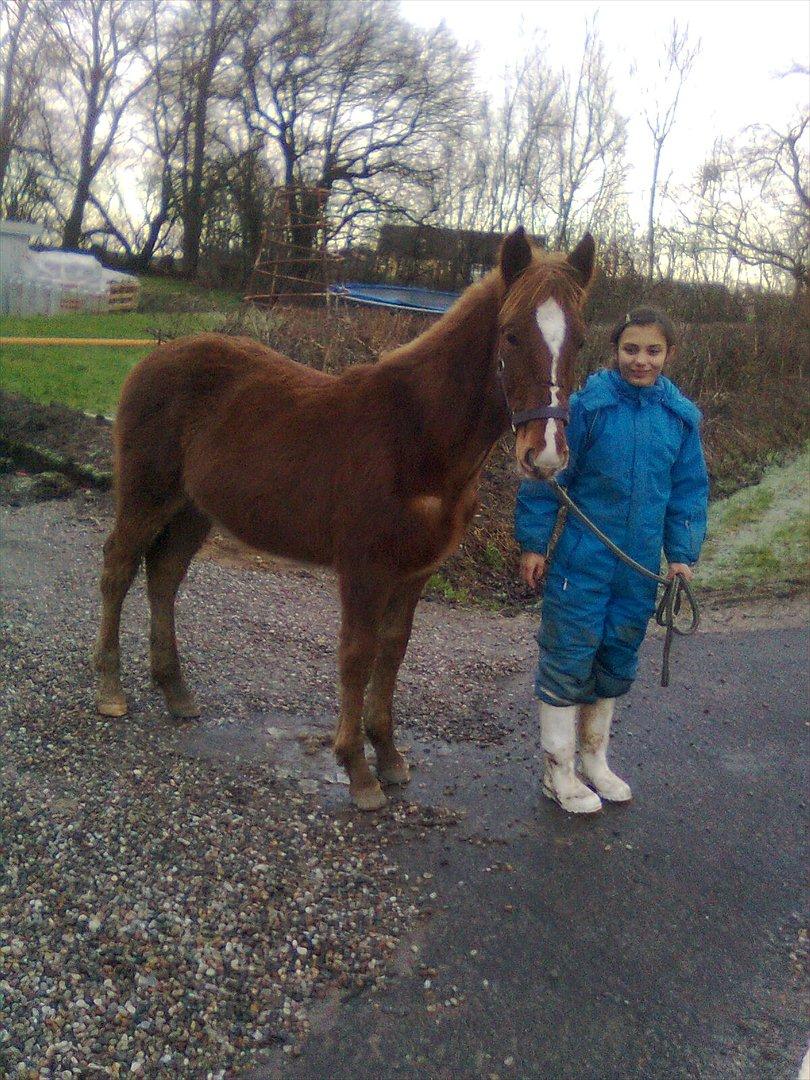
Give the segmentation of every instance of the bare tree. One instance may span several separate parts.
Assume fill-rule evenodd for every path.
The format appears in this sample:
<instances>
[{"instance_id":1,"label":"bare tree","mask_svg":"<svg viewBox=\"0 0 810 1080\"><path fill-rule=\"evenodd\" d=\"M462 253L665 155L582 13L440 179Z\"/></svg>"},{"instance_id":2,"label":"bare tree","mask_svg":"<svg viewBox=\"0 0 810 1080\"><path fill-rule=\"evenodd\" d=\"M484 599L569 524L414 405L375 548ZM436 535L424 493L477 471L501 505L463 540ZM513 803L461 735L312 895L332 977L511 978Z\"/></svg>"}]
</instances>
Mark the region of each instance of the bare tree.
<instances>
[{"instance_id":1,"label":"bare tree","mask_svg":"<svg viewBox=\"0 0 810 1080\"><path fill-rule=\"evenodd\" d=\"M146 28L146 7L141 0L60 0L53 10L51 29L54 41L56 68L51 74L52 103L48 116L48 131L44 150L57 177L69 191L70 206L62 229L62 246L66 249L76 249L81 242L84 216L97 177L115 145L122 119L130 104L143 88L143 75L138 65L138 50Z\"/></svg>"},{"instance_id":2,"label":"bare tree","mask_svg":"<svg viewBox=\"0 0 810 1080\"><path fill-rule=\"evenodd\" d=\"M428 223L458 229L487 229L499 227L492 224L491 207L495 150L493 113L486 100L481 100L477 114L472 117L459 137L448 141L440 147L436 181L432 186L433 205L426 219Z\"/></svg>"},{"instance_id":3,"label":"bare tree","mask_svg":"<svg viewBox=\"0 0 810 1080\"><path fill-rule=\"evenodd\" d=\"M134 106L130 137L136 149L131 167L139 173L142 221L133 222L127 210L134 200L118 198L118 218L126 219L125 227L119 228L99 200L92 199L103 225L96 231L114 236L126 251L133 269L145 270L159 246L172 242L182 250L184 274L192 278L197 272L206 214L217 196L216 185L222 182L221 161L212 159L227 141L225 133L235 124L244 128L240 110L230 104L232 93L228 81L235 57L229 52L245 8L240 0L140 0L146 10L146 28L139 46L139 61L144 73L143 87ZM107 200L111 202L117 185L107 180Z\"/></svg>"},{"instance_id":4,"label":"bare tree","mask_svg":"<svg viewBox=\"0 0 810 1080\"><path fill-rule=\"evenodd\" d=\"M546 210L548 199L546 193L554 187L557 161L553 148L565 124L561 76L551 70L545 58L546 46L543 40L536 41L507 76L501 107L496 114L493 135L489 143L492 159L489 174L490 195L486 228L503 232L521 223L535 233L547 231Z\"/></svg>"},{"instance_id":5,"label":"bare tree","mask_svg":"<svg viewBox=\"0 0 810 1080\"><path fill-rule=\"evenodd\" d=\"M339 0L280 0L270 12L261 2L254 7L254 25L243 50L246 79L245 111L252 127L266 138L269 149L274 151L295 212L294 190L318 188L329 202L338 229L359 216L395 212L422 217L431 207L431 191L438 174L441 147L458 136L473 113L471 54L461 50L443 27L425 33L406 24L391 4L372 0L347 5ZM306 246L307 224L301 211L297 238Z\"/></svg>"},{"instance_id":6,"label":"bare tree","mask_svg":"<svg viewBox=\"0 0 810 1080\"><path fill-rule=\"evenodd\" d=\"M260 250L271 202L271 193L275 177L268 165L262 142L254 136L253 141L241 146L247 137L243 129L229 133L227 144L221 146L211 167L215 175L212 185L212 197L206 208L205 223L202 239L203 250L212 253L221 264L219 272L230 281L244 284L248 281Z\"/></svg>"},{"instance_id":7,"label":"bare tree","mask_svg":"<svg viewBox=\"0 0 810 1080\"><path fill-rule=\"evenodd\" d=\"M0 199L5 203L6 180L13 157L21 154L27 157L21 168L21 185L23 189L29 187L38 172L30 159L30 148L24 144L24 137L30 137L31 129L40 110L42 86L47 65L44 54L52 6L47 0L7 0L0 8L0 77L3 81L0 96ZM18 189L10 201L19 203L21 193Z\"/></svg>"},{"instance_id":8,"label":"bare tree","mask_svg":"<svg viewBox=\"0 0 810 1080\"><path fill-rule=\"evenodd\" d=\"M648 210L647 241L647 278L652 281L656 262L655 227L655 213L656 199L659 187L659 173L664 145L674 126L683 87L700 52L701 42L690 44L688 27L681 29L675 19L672 25L665 55L658 62L652 103L644 112L644 117L653 142L653 163Z\"/></svg>"},{"instance_id":9,"label":"bare tree","mask_svg":"<svg viewBox=\"0 0 810 1080\"><path fill-rule=\"evenodd\" d=\"M182 255L184 276L195 277L199 265L201 240L207 203L211 193L207 169L215 103L226 98L230 92L226 88L228 68L236 62L231 49L250 9L248 0L194 0L184 9L182 22L178 29L178 53L169 87L175 98L174 105L180 113L180 129L179 156L176 194L182 226ZM273 10L264 8L271 15Z\"/></svg>"},{"instance_id":10,"label":"bare tree","mask_svg":"<svg viewBox=\"0 0 810 1080\"><path fill-rule=\"evenodd\" d=\"M601 215L622 195L626 170L624 159L627 122L617 111L608 67L595 25L592 21L587 27L581 62L575 77L564 73L560 98L563 120L556 133L554 149L556 160L556 183L546 202L554 221L553 234L557 248L567 247L574 229L595 229Z\"/></svg>"},{"instance_id":11,"label":"bare tree","mask_svg":"<svg viewBox=\"0 0 810 1080\"><path fill-rule=\"evenodd\" d=\"M131 268L138 273L148 268L165 231L179 213L174 190L175 155L183 137L182 112L176 106L176 91L173 85L174 70L183 24L176 6L167 6L164 0L150 0L148 26L141 47L141 58L150 76L144 92L135 104L135 115L138 121L134 135L142 168L143 220L130 230L132 240L117 233L117 237L129 254Z\"/></svg>"},{"instance_id":12,"label":"bare tree","mask_svg":"<svg viewBox=\"0 0 810 1080\"><path fill-rule=\"evenodd\" d=\"M544 229L546 208L543 194L554 181L555 157L551 152L554 136L562 122L559 100L560 77L550 70L545 60L543 39L535 39L532 47L504 73L502 93L499 102L482 101L478 115L466 126L460 141L450 141L442 149L442 165L435 189L434 219L439 223L483 231L504 232L521 223L534 234Z\"/></svg>"},{"instance_id":13,"label":"bare tree","mask_svg":"<svg viewBox=\"0 0 810 1080\"><path fill-rule=\"evenodd\" d=\"M564 246L575 229L594 228L612 236L624 205L624 152L626 123L615 108L609 70L594 25L588 26L580 65L575 77L553 70L547 61L547 43L539 37L505 75L502 98L497 105L487 104L476 124L469 130L461 153L448 151L438 213L452 206L454 220L464 227L502 232L521 222L535 234L547 236L555 245Z\"/></svg>"},{"instance_id":14,"label":"bare tree","mask_svg":"<svg viewBox=\"0 0 810 1080\"><path fill-rule=\"evenodd\" d=\"M780 130L770 126L758 125L747 128L737 140L718 139L709 160L704 164L690 201L685 200L681 214L702 256L714 260L716 273L718 257L724 264L727 277L733 262L758 269L766 283L775 284L781 276L791 280L795 292L807 287L810 252L810 166L807 147L808 117L806 112Z\"/></svg>"}]
</instances>

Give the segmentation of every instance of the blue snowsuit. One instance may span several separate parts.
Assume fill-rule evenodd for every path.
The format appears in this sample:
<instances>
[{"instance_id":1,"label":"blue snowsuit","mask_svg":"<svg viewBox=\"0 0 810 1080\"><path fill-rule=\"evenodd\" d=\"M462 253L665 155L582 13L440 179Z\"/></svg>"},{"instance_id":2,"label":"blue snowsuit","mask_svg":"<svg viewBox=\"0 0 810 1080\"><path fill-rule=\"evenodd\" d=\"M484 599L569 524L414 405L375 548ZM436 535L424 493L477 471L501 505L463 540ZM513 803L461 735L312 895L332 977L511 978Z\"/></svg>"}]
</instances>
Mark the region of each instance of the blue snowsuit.
<instances>
[{"instance_id":1,"label":"blue snowsuit","mask_svg":"<svg viewBox=\"0 0 810 1080\"><path fill-rule=\"evenodd\" d=\"M708 493L708 478L699 435L700 411L663 375L650 387L633 387L617 371L605 370L592 375L580 392L572 396L568 440L571 460L558 479L578 505L619 547L652 571L659 572L662 546L668 562L696 563L705 536ZM534 691L541 700L558 707L627 693L637 672L638 651L655 608L656 584L622 563L578 520L569 514L550 563L542 602L542 620L537 639L541 651ZM546 554L560 505L551 488L542 481L526 481L519 487L515 515L515 537L523 550Z\"/></svg>"}]
</instances>

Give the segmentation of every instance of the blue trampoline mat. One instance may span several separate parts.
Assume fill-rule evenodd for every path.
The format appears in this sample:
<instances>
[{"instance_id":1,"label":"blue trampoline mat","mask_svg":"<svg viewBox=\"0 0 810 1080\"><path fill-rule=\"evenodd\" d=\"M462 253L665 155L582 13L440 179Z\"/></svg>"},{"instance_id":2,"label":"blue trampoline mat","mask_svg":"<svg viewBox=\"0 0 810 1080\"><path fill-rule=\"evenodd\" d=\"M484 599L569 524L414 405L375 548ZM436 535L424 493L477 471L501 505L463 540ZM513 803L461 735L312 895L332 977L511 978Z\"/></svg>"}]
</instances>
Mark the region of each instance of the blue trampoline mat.
<instances>
[{"instance_id":1,"label":"blue trampoline mat","mask_svg":"<svg viewBox=\"0 0 810 1080\"><path fill-rule=\"evenodd\" d=\"M329 291L334 295L359 303L438 314L446 312L458 298L460 294L417 287L379 284L365 284L357 282L349 282L330 286Z\"/></svg>"}]
</instances>

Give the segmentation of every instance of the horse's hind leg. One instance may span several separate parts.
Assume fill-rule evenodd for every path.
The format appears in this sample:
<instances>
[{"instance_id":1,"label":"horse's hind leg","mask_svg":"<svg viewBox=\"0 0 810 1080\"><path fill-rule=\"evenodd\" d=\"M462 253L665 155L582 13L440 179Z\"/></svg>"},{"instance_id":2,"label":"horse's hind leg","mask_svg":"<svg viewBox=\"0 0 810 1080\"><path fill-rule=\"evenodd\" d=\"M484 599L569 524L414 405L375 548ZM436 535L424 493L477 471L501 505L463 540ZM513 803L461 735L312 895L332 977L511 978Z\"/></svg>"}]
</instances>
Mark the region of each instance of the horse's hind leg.
<instances>
[{"instance_id":1,"label":"horse's hind leg","mask_svg":"<svg viewBox=\"0 0 810 1080\"><path fill-rule=\"evenodd\" d=\"M394 744L393 699L398 672L407 650L416 606L426 579L420 578L400 586L390 600L379 629L379 646L366 697L364 716L366 734L375 751L378 778L389 783L406 784L410 778L408 763Z\"/></svg>"},{"instance_id":2,"label":"horse's hind leg","mask_svg":"<svg viewBox=\"0 0 810 1080\"><path fill-rule=\"evenodd\" d=\"M176 717L192 717L200 715L195 700L182 675L176 641L174 611L176 594L192 559L201 546L211 527L211 520L188 503L175 514L154 541L145 555L148 594L150 605L150 659L153 678L162 690L170 712Z\"/></svg>"},{"instance_id":3,"label":"horse's hind leg","mask_svg":"<svg viewBox=\"0 0 810 1080\"><path fill-rule=\"evenodd\" d=\"M386 608L389 595L387 587L360 579L341 576L342 619L339 654L340 684L340 711L334 746L336 758L349 774L351 800L362 810L380 809L387 801L378 780L371 771L365 756L362 723L363 698L377 650L377 637L380 621Z\"/></svg>"},{"instance_id":4,"label":"horse's hind leg","mask_svg":"<svg viewBox=\"0 0 810 1080\"><path fill-rule=\"evenodd\" d=\"M96 701L97 711L104 716L119 717L127 713L127 705L120 679L120 620L123 601L134 579L144 552L154 531L154 527L131 522L119 515L115 525L104 545L104 560L100 586L102 597L102 612L100 628L94 654L94 664L99 676Z\"/></svg>"}]
</instances>

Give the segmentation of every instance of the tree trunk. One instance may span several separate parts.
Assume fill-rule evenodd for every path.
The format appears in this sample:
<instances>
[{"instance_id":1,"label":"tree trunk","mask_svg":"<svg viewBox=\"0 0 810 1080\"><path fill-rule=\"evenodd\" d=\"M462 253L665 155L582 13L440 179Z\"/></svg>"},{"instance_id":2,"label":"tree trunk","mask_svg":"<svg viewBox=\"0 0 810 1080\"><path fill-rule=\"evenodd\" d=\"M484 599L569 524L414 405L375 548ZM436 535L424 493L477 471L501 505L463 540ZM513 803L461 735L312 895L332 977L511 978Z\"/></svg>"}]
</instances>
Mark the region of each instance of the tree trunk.
<instances>
[{"instance_id":1,"label":"tree trunk","mask_svg":"<svg viewBox=\"0 0 810 1080\"><path fill-rule=\"evenodd\" d=\"M94 165L92 158L93 145L100 114L98 101L100 92L101 72L96 68L93 72L87 103L87 109L82 134L79 161L79 173L71 211L64 228L61 247L66 251L78 250L80 244L82 224L92 182L98 167L98 162Z\"/></svg>"},{"instance_id":2,"label":"tree trunk","mask_svg":"<svg viewBox=\"0 0 810 1080\"><path fill-rule=\"evenodd\" d=\"M161 202L157 213L150 223L146 240L140 251L135 255L132 261L132 267L135 272L142 273L147 270L152 260L161 229L168 219L171 189L171 184L168 176L164 174L161 191Z\"/></svg>"},{"instance_id":3,"label":"tree trunk","mask_svg":"<svg viewBox=\"0 0 810 1080\"><path fill-rule=\"evenodd\" d=\"M647 278L650 283L653 279L655 267L655 223L654 214L657 189L657 181L663 144L662 140L657 139L655 143L655 152L648 215L647 244Z\"/></svg>"},{"instance_id":4,"label":"tree trunk","mask_svg":"<svg viewBox=\"0 0 810 1080\"><path fill-rule=\"evenodd\" d=\"M89 178L82 178L77 186L70 214L64 227L61 248L66 251L76 251L80 249L81 231L84 214L89 195Z\"/></svg>"}]
</instances>

